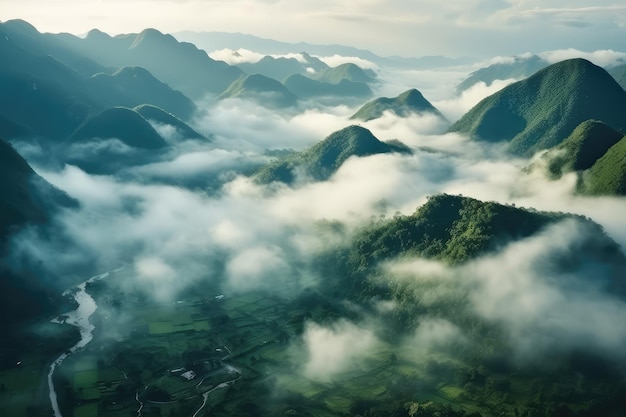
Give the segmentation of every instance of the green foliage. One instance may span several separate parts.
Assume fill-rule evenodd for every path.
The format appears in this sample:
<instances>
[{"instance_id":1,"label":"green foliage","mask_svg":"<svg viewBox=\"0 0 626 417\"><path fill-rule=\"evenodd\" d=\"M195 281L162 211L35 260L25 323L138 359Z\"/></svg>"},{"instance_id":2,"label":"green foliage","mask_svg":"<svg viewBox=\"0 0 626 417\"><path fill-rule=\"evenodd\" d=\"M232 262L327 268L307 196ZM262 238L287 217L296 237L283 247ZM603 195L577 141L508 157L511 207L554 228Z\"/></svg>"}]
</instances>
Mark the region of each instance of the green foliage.
<instances>
[{"instance_id":1,"label":"green foliage","mask_svg":"<svg viewBox=\"0 0 626 417\"><path fill-rule=\"evenodd\" d=\"M276 181L291 184L296 178L295 170L300 169L306 175L318 181L322 181L331 177L350 156L365 156L383 153L397 152L410 153L407 147L396 141L390 144L379 141L369 130L362 127L353 125L333 133L322 141L303 151L289 155L263 167L255 175L255 180L260 183L268 183Z\"/></svg>"},{"instance_id":2,"label":"green foliage","mask_svg":"<svg viewBox=\"0 0 626 417\"><path fill-rule=\"evenodd\" d=\"M614 145L584 174L582 192L587 194L596 195L626 195L626 138L623 138Z\"/></svg>"},{"instance_id":3,"label":"green foliage","mask_svg":"<svg viewBox=\"0 0 626 417\"><path fill-rule=\"evenodd\" d=\"M313 74L312 77L317 80L333 84L338 84L343 80L362 83L369 83L375 80L376 74L370 70L364 70L352 63L346 63L338 66L325 69Z\"/></svg>"},{"instance_id":4,"label":"green foliage","mask_svg":"<svg viewBox=\"0 0 626 417\"><path fill-rule=\"evenodd\" d=\"M582 171L591 168L596 162L601 157L624 136L600 121L591 120L587 120L576 127L572 133L559 145L548 152L545 156L548 160L548 169L550 174L554 177L559 177L565 173L573 171Z\"/></svg>"},{"instance_id":5,"label":"green foliage","mask_svg":"<svg viewBox=\"0 0 626 417\"><path fill-rule=\"evenodd\" d=\"M411 114L418 113L432 113L445 120L444 116L427 100L423 96L417 89L411 89L394 98L381 97L367 103L360 108L355 114L349 118L367 121L381 117L385 111L390 111L401 117L407 117Z\"/></svg>"},{"instance_id":6,"label":"green foliage","mask_svg":"<svg viewBox=\"0 0 626 417\"><path fill-rule=\"evenodd\" d=\"M560 143L581 123L588 119L600 120L618 131L626 131L626 93L605 70L583 59L571 59L549 66L525 80L515 83L484 99L473 108L451 127L450 131L468 134L477 139L492 142L505 141L509 143L509 151L515 154L528 156L539 150L551 148Z\"/></svg>"}]
</instances>

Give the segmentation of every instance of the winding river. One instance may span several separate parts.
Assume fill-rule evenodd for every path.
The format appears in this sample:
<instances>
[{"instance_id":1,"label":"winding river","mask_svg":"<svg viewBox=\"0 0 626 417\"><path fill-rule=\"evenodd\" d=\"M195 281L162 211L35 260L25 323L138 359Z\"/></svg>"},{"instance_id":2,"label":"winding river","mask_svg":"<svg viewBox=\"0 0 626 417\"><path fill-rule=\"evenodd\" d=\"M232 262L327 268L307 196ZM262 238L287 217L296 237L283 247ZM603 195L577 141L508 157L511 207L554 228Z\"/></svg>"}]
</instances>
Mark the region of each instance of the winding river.
<instances>
[{"instance_id":1,"label":"winding river","mask_svg":"<svg viewBox=\"0 0 626 417\"><path fill-rule=\"evenodd\" d=\"M64 360L72 354L84 348L93 338L94 325L90 323L89 319L96 310L97 306L96 302L86 291L86 285L104 278L108 276L110 272L107 272L93 277L73 288L64 292L63 295L73 294L74 299L78 304L78 308L71 312L61 315L51 321L58 323L63 323L78 327L81 338L76 344L57 357L50 366L47 378L49 391L49 397L53 411L54 417L63 417L59 407L53 380L53 376L57 366L61 365Z\"/></svg>"}]
</instances>

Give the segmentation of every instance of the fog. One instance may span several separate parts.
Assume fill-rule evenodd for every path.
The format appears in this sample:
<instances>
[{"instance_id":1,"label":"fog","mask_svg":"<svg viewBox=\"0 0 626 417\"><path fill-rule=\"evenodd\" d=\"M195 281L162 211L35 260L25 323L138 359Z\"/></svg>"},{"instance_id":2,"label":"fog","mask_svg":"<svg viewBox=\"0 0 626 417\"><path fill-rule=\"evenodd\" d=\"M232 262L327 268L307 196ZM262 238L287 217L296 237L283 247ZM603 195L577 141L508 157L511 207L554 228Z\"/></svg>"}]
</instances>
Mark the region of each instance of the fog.
<instances>
[{"instance_id":1,"label":"fog","mask_svg":"<svg viewBox=\"0 0 626 417\"><path fill-rule=\"evenodd\" d=\"M212 140L187 140L169 126L156 126L172 147L162 153L103 175L93 175L69 163L59 168L33 164L41 176L79 201L81 207L60 212L47 232L30 228L13 239L13 256L36 259L60 279L57 285L63 289L83 280L82 271L107 271L125 264L136 277L125 284L128 291L139 291L159 302L172 303L185 290L206 282L231 295L266 289L287 300L298 296L304 288L315 289L321 282L319 271L311 266L318 255L348 242L352 232L376 217L412 213L432 195L447 193L544 210L584 214L600 224L617 243L626 245L622 218L626 205L622 198L589 198L574 195L576 179L572 174L552 182L538 169L529 173L524 170L532 161L510 157L497 145L480 143L457 134L445 134L449 124L431 115L402 118L387 112L381 118L361 124L381 140L398 139L410 147L413 154L388 154L348 159L330 179L319 183L303 177L293 185L258 185L249 175L273 158L272 151L305 149L338 130L354 123L349 118L359 106L325 106L310 101L282 113L242 99L206 100L191 125ZM577 223L568 221L554 226L533 237L509 245L500 251L454 268L430 261L418 260L387 265L388 278L430 283L427 290L410 294L422 305L431 306L442 300L458 300L468 314L502 329L518 361L531 361L547 353L586 349L622 361L626 332L621 324L626 318L626 303L605 290L613 275L601 263L583 262L568 273L558 270L557 261L586 239L589 231ZM302 335L293 344L294 356L301 359L297 372L314 381L329 382L338 374L356 369L381 346L381 324L371 311L362 322L339 320L329 323L306 322ZM497 81L488 86L481 82L455 97L454 88L468 73L459 68L439 71L407 71L376 68L382 82L375 93L395 96L410 88L418 88L452 123L485 97L505 87L515 80ZM426 315L403 341L400 354L408 358L460 344L473 345L472 336L450 318ZM84 145L73 148L75 158L100 152L102 147L114 154L128 153L126 147L115 139L94 146ZM346 229L340 234L327 234L318 224L336 220ZM594 59L610 63L623 58L618 53L600 51L593 54ZM376 310L382 315L398 308L394 300L377 300ZM327 62L338 63L340 58L330 57ZM546 53L550 60L562 55ZM33 156L41 150L28 149Z\"/></svg>"}]
</instances>

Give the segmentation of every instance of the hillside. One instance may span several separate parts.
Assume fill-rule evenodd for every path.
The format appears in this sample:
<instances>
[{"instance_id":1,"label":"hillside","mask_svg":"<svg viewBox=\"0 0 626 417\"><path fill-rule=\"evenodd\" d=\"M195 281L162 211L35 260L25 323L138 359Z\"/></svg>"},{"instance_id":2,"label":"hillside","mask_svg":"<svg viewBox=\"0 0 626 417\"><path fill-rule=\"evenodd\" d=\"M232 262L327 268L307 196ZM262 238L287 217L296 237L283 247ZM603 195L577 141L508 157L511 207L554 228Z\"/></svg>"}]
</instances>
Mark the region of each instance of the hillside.
<instances>
[{"instance_id":1,"label":"hillside","mask_svg":"<svg viewBox=\"0 0 626 417\"><path fill-rule=\"evenodd\" d=\"M608 72L616 81L622 88L626 90L626 64L623 64L618 66L610 68L607 70Z\"/></svg>"},{"instance_id":2,"label":"hillside","mask_svg":"<svg viewBox=\"0 0 626 417\"><path fill-rule=\"evenodd\" d=\"M362 106L350 119L355 119L367 121L381 117L385 111L390 111L401 117L407 117L412 114L429 113L433 114L445 120L444 116L427 100L423 96L417 89L411 89L394 98L381 97L371 101Z\"/></svg>"},{"instance_id":3,"label":"hillside","mask_svg":"<svg viewBox=\"0 0 626 417\"><path fill-rule=\"evenodd\" d=\"M583 181L582 192L586 194L595 195L626 195L626 138L624 137L614 145L587 171L583 174Z\"/></svg>"},{"instance_id":4,"label":"hillside","mask_svg":"<svg viewBox=\"0 0 626 417\"><path fill-rule=\"evenodd\" d=\"M76 130L67 141L74 143L96 139L118 139L125 144L133 148L150 149L164 148L167 144L164 139L160 136L144 117L131 109L123 107L115 107L103 111L90 117L80 126Z\"/></svg>"},{"instance_id":5,"label":"hillside","mask_svg":"<svg viewBox=\"0 0 626 417\"><path fill-rule=\"evenodd\" d=\"M612 128L622 132L626 131L626 93L606 71L584 59L573 59L551 65L525 80L515 83L488 97L481 101L452 126L449 131L466 134L478 140L493 142L507 141L509 152L518 155L530 156L537 151L554 147L560 143L581 123L588 119L600 120Z\"/></svg>"},{"instance_id":6,"label":"hillside","mask_svg":"<svg viewBox=\"0 0 626 417\"><path fill-rule=\"evenodd\" d=\"M146 69L159 79L192 99L201 99L206 93L218 94L222 92L234 81L243 76L243 72L238 68L210 58L206 52L189 43L179 42L172 36L164 34L154 29L146 29L139 33L120 35L113 37L97 30L91 30L84 39L67 35L59 37L65 46L103 66L116 68L140 66Z\"/></svg>"},{"instance_id":7,"label":"hillside","mask_svg":"<svg viewBox=\"0 0 626 417\"><path fill-rule=\"evenodd\" d=\"M551 176L558 177L567 172L576 171L582 171L591 168L596 162L600 158L614 145L625 136L601 122L593 120L589 120L582 123L560 144L547 152L544 156L548 161L548 170Z\"/></svg>"},{"instance_id":8,"label":"hillside","mask_svg":"<svg viewBox=\"0 0 626 417\"><path fill-rule=\"evenodd\" d=\"M143 104L133 108L133 110L143 116L146 120L158 123L159 124L168 125L174 127L181 137L187 139L206 139L205 137L196 131L187 124L172 114L156 106L147 104Z\"/></svg>"},{"instance_id":9,"label":"hillside","mask_svg":"<svg viewBox=\"0 0 626 417\"><path fill-rule=\"evenodd\" d=\"M288 89L301 98L332 97L358 98L371 97L372 91L368 85L362 82L356 82L345 79L343 79L336 84L316 80L300 74L293 74L286 79L284 83Z\"/></svg>"},{"instance_id":10,"label":"hillside","mask_svg":"<svg viewBox=\"0 0 626 417\"><path fill-rule=\"evenodd\" d=\"M386 143L379 140L368 130L362 127L353 125L333 133L322 141L301 152L295 153L265 166L256 172L254 177L257 182L266 184L277 181L292 184L296 179L296 171L317 181L323 181L331 177L348 158L354 156L362 157L377 154L395 152L410 153L409 149L400 143Z\"/></svg>"},{"instance_id":11,"label":"hillside","mask_svg":"<svg viewBox=\"0 0 626 417\"><path fill-rule=\"evenodd\" d=\"M258 74L253 74L232 83L219 97L220 99L235 98L249 99L270 107L282 108L294 106L297 102L298 98L281 83L271 78Z\"/></svg>"},{"instance_id":12,"label":"hillside","mask_svg":"<svg viewBox=\"0 0 626 417\"><path fill-rule=\"evenodd\" d=\"M322 70L311 75L311 78L321 81L333 84L338 84L341 80L346 80L354 82L367 83L375 81L376 75L374 71L370 70L365 70L352 63L346 63L340 65Z\"/></svg>"},{"instance_id":13,"label":"hillside","mask_svg":"<svg viewBox=\"0 0 626 417\"><path fill-rule=\"evenodd\" d=\"M89 79L89 85L95 94L110 106L134 107L146 103L162 108L182 119L187 120L193 115L196 107L192 101L180 92L172 89L157 79L146 69L139 67L123 67L111 75L104 73L97 73Z\"/></svg>"},{"instance_id":14,"label":"hillside","mask_svg":"<svg viewBox=\"0 0 626 417\"><path fill-rule=\"evenodd\" d=\"M505 62L493 64L473 72L463 81L456 88L457 94L461 93L479 82L483 82L487 85L491 85L495 80L518 79L526 78L549 65L546 61L535 55L528 57L521 57L517 56L512 58L512 62Z\"/></svg>"}]
</instances>

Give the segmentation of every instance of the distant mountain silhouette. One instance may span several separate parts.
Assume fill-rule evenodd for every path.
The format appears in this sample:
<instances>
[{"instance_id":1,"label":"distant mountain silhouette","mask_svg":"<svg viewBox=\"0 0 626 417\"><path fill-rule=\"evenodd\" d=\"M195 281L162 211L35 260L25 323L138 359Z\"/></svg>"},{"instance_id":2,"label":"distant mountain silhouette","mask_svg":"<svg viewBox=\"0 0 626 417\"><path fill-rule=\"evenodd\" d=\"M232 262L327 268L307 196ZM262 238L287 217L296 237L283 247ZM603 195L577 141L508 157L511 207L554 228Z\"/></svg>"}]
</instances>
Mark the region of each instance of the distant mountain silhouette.
<instances>
[{"instance_id":1,"label":"distant mountain silhouette","mask_svg":"<svg viewBox=\"0 0 626 417\"><path fill-rule=\"evenodd\" d=\"M318 72L330 68L326 64L317 58L315 58L304 52L299 54L302 58L302 60L294 58L287 58L283 57L275 58L271 56L266 56L255 63L243 63L236 65L248 74L260 74L280 81L284 81L288 77L293 74L304 74L308 73L309 69Z\"/></svg>"},{"instance_id":2,"label":"distant mountain silhouette","mask_svg":"<svg viewBox=\"0 0 626 417\"><path fill-rule=\"evenodd\" d=\"M403 144L396 141L388 143L382 142L378 139L368 130L362 127L353 125L333 133L322 141L305 150L280 159L261 168L255 175L255 180L260 183L283 182L291 185L296 179L296 171L317 181L323 181L331 177L350 156L357 156L361 157L378 154L395 152L408 153L412 152Z\"/></svg>"},{"instance_id":3,"label":"distant mountain silhouette","mask_svg":"<svg viewBox=\"0 0 626 417\"><path fill-rule=\"evenodd\" d=\"M495 80L518 79L522 79L530 76L549 65L547 61L535 55L528 57L521 57L517 56L512 58L513 62L508 62L496 63L480 69L472 73L463 81L458 85L456 90L458 94L471 87L478 82L483 82L487 85L491 85Z\"/></svg>"},{"instance_id":4,"label":"distant mountain silhouette","mask_svg":"<svg viewBox=\"0 0 626 417\"><path fill-rule=\"evenodd\" d=\"M493 142L505 141L509 143L508 148L514 154L528 156L539 150L551 148L559 144L583 121L591 119L602 121L612 128L622 132L626 131L626 93L605 70L584 59L573 59L551 65L525 80L515 83L484 99L473 108L451 127L449 131L467 134L478 140Z\"/></svg>"},{"instance_id":5,"label":"distant mountain silhouette","mask_svg":"<svg viewBox=\"0 0 626 417\"><path fill-rule=\"evenodd\" d=\"M159 149L168 145L165 141L148 122L146 119L137 112L131 109L123 107L115 107L103 111L88 118L69 138L69 142L73 143L96 139L118 139L125 144L131 147L143 149Z\"/></svg>"},{"instance_id":6,"label":"distant mountain silhouette","mask_svg":"<svg viewBox=\"0 0 626 417\"><path fill-rule=\"evenodd\" d=\"M134 107L141 104L148 103L164 109L180 118L187 120L192 116L196 107L192 101L180 92L172 89L157 79L146 69L139 67L124 67L111 75L103 73L96 74L89 79L89 85L97 96L112 106Z\"/></svg>"},{"instance_id":7,"label":"distant mountain silhouette","mask_svg":"<svg viewBox=\"0 0 626 417\"><path fill-rule=\"evenodd\" d=\"M623 64L618 66L607 69L608 73L612 76L621 87L626 90L626 64Z\"/></svg>"},{"instance_id":8,"label":"distant mountain silhouette","mask_svg":"<svg viewBox=\"0 0 626 417\"><path fill-rule=\"evenodd\" d=\"M294 106L297 102L298 98L281 83L278 81L260 74L253 74L232 83L219 97L220 99L231 98L239 98L252 100L269 107L282 108Z\"/></svg>"},{"instance_id":9,"label":"distant mountain silhouette","mask_svg":"<svg viewBox=\"0 0 626 417\"><path fill-rule=\"evenodd\" d=\"M368 85L362 82L356 82L345 79L343 79L336 84L316 80L300 74L295 74L288 77L284 83L287 88L299 97L307 99L321 97L366 98L372 96L372 91Z\"/></svg>"},{"instance_id":10,"label":"distant mountain silhouette","mask_svg":"<svg viewBox=\"0 0 626 417\"><path fill-rule=\"evenodd\" d=\"M183 138L190 139L207 139L181 120L162 109L153 105L143 104L132 109L143 116L146 120L156 122L160 124L173 126Z\"/></svg>"},{"instance_id":11,"label":"distant mountain silhouette","mask_svg":"<svg viewBox=\"0 0 626 417\"><path fill-rule=\"evenodd\" d=\"M328 68L315 73L311 74L311 78L321 81L333 84L337 84L343 80L353 81L351 82L369 83L375 81L376 75L374 71L370 70L365 70L352 63L347 63Z\"/></svg>"},{"instance_id":12,"label":"distant mountain silhouette","mask_svg":"<svg viewBox=\"0 0 626 417\"><path fill-rule=\"evenodd\" d=\"M443 120L446 120L444 116L427 100L423 96L417 89L411 89L406 91L394 98L381 97L371 101L362 106L351 118L360 120L367 121L381 117L385 111L389 111L401 117L407 117L412 114L419 114L430 113L439 117Z\"/></svg>"},{"instance_id":13,"label":"distant mountain silhouette","mask_svg":"<svg viewBox=\"0 0 626 417\"><path fill-rule=\"evenodd\" d=\"M100 31L94 30L90 31L84 39L77 37L65 36L59 38L66 46L104 66L118 68L128 66L139 66L145 68L160 80L166 83L173 88L179 90L192 99L201 99L206 93L220 94L234 81L244 75L240 69L222 62L211 59L206 52L189 43L179 42L172 36L164 34L154 29L146 29L137 34L129 34L112 37Z\"/></svg>"}]
</instances>

